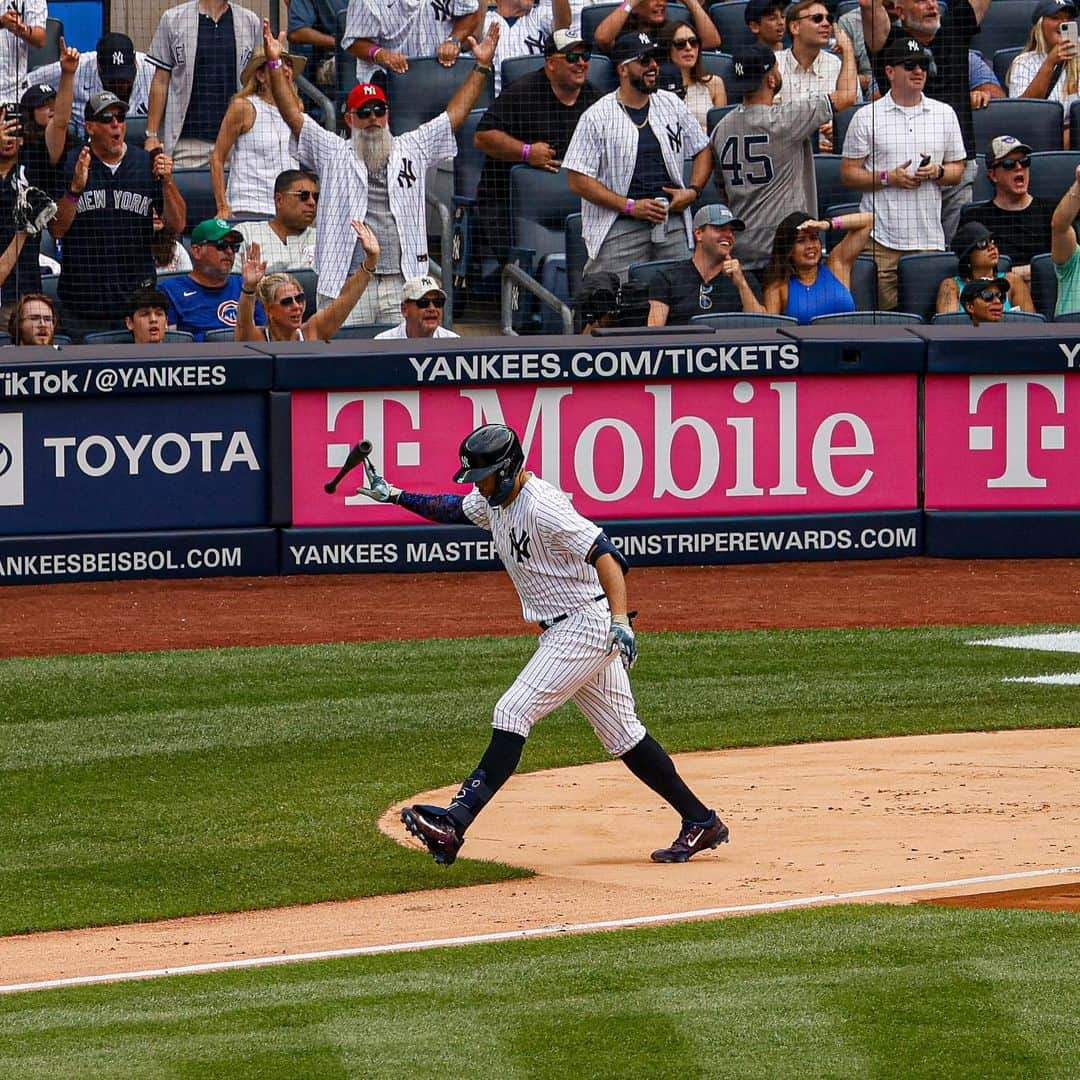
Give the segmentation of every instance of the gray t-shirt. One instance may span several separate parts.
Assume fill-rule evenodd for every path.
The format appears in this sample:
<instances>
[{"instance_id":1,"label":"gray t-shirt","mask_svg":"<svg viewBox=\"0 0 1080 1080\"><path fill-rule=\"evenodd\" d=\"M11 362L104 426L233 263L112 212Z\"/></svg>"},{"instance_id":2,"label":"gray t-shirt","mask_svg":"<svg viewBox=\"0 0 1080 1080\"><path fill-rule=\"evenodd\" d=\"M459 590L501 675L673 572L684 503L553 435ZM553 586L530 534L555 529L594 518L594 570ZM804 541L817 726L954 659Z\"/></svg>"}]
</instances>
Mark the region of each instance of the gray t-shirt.
<instances>
[{"instance_id":1,"label":"gray t-shirt","mask_svg":"<svg viewBox=\"0 0 1080 1080\"><path fill-rule=\"evenodd\" d=\"M397 274L401 272L401 252L397 226L390 210L386 166L377 173L369 174L367 215L365 223L373 230L380 242L380 253L376 267L376 274ZM356 242L350 267L350 273L355 272L366 257L362 244Z\"/></svg>"},{"instance_id":2,"label":"gray t-shirt","mask_svg":"<svg viewBox=\"0 0 1080 1080\"><path fill-rule=\"evenodd\" d=\"M827 96L816 96L784 104L739 106L721 118L711 137L717 187L726 194L725 203L747 227L738 240L739 257L743 266L757 270L768 263L777 224L790 213L803 209L811 215L817 214L817 195L810 135L833 117L831 101Z\"/></svg>"}]
</instances>

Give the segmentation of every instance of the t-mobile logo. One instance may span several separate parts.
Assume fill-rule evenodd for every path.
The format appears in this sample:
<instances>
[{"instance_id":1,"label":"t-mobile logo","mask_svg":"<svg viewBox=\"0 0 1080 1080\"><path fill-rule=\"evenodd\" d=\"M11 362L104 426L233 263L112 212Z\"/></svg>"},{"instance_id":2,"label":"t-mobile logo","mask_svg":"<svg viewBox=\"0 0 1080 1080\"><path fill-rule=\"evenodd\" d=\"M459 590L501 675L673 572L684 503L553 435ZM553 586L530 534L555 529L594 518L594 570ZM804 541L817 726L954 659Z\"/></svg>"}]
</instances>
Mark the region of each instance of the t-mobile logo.
<instances>
[{"instance_id":1,"label":"t-mobile logo","mask_svg":"<svg viewBox=\"0 0 1080 1080\"><path fill-rule=\"evenodd\" d=\"M970 424L968 434L968 448L973 451L1004 450L1004 470L999 476L987 478L986 488L1046 488L1047 478L1032 473L1032 451L1063 451L1066 443L1064 424L1036 424L1032 438L1030 410L1051 404L1055 414L1065 417L1065 380L1063 375L1011 376L972 376L969 386L969 415L977 416L985 393L992 388L1002 387L1004 392L1004 409L997 423Z\"/></svg>"}]
</instances>

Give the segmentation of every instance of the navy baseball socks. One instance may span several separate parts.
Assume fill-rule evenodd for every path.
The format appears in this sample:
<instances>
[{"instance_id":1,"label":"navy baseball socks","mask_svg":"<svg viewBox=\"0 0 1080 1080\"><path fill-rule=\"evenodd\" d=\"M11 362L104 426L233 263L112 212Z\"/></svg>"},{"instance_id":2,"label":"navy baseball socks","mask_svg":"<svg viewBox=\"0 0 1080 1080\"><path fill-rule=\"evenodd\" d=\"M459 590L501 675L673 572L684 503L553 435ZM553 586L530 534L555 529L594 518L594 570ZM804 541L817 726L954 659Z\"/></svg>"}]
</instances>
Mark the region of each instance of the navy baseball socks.
<instances>
[{"instance_id":1,"label":"navy baseball socks","mask_svg":"<svg viewBox=\"0 0 1080 1080\"><path fill-rule=\"evenodd\" d=\"M475 818L517 768L525 742L525 737L494 728L489 745L478 766L465 781L447 808L425 805L415 805L402 809L400 817L408 832L425 845L437 864L448 866L454 862L464 842L464 833Z\"/></svg>"}]
</instances>

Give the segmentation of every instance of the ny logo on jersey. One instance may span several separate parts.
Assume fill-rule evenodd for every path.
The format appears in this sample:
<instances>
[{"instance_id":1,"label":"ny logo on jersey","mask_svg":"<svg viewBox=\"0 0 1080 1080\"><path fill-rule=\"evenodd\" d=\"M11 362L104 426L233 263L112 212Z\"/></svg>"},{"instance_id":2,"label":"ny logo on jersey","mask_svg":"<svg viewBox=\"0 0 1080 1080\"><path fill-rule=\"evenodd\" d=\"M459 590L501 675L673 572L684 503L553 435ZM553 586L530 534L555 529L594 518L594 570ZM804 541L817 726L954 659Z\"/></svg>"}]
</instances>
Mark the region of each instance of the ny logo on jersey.
<instances>
[{"instance_id":1,"label":"ny logo on jersey","mask_svg":"<svg viewBox=\"0 0 1080 1080\"><path fill-rule=\"evenodd\" d=\"M535 53L540 54L544 53L546 46L546 35L541 31L534 37L525 37L523 43L527 48L530 54Z\"/></svg>"},{"instance_id":2,"label":"ny logo on jersey","mask_svg":"<svg viewBox=\"0 0 1080 1080\"><path fill-rule=\"evenodd\" d=\"M397 179L399 187L407 187L411 189L416 182L417 178L414 165L408 158L402 160L401 167Z\"/></svg>"},{"instance_id":3,"label":"ny logo on jersey","mask_svg":"<svg viewBox=\"0 0 1080 1080\"><path fill-rule=\"evenodd\" d=\"M436 21L447 21L451 20L453 16L452 9L452 0L432 0L432 7Z\"/></svg>"},{"instance_id":4,"label":"ny logo on jersey","mask_svg":"<svg viewBox=\"0 0 1080 1080\"><path fill-rule=\"evenodd\" d=\"M670 146L675 152L680 153L682 149L682 142L681 123L673 130L670 126L666 126L666 130Z\"/></svg>"},{"instance_id":5,"label":"ny logo on jersey","mask_svg":"<svg viewBox=\"0 0 1080 1080\"><path fill-rule=\"evenodd\" d=\"M531 558L530 545L531 539L528 533L524 529L518 534L512 527L510 530L510 539L514 560L521 563Z\"/></svg>"}]
</instances>

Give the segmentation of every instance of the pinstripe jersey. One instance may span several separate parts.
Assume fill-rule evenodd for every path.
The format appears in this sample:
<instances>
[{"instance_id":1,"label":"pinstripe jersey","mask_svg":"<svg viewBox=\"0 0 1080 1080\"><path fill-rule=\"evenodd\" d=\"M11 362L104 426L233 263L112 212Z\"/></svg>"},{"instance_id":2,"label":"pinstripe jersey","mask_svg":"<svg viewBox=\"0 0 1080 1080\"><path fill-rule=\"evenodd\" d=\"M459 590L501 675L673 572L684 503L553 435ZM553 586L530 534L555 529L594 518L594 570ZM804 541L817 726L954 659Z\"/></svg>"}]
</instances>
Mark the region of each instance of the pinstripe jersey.
<instances>
[{"instance_id":1,"label":"pinstripe jersey","mask_svg":"<svg viewBox=\"0 0 1080 1080\"><path fill-rule=\"evenodd\" d=\"M544 621L591 606L603 591L595 568L584 560L603 530L574 510L565 494L532 473L509 506L491 507L477 490L464 497L462 510L475 525L491 532L494 544L519 595L524 619L531 622Z\"/></svg>"}]
</instances>

